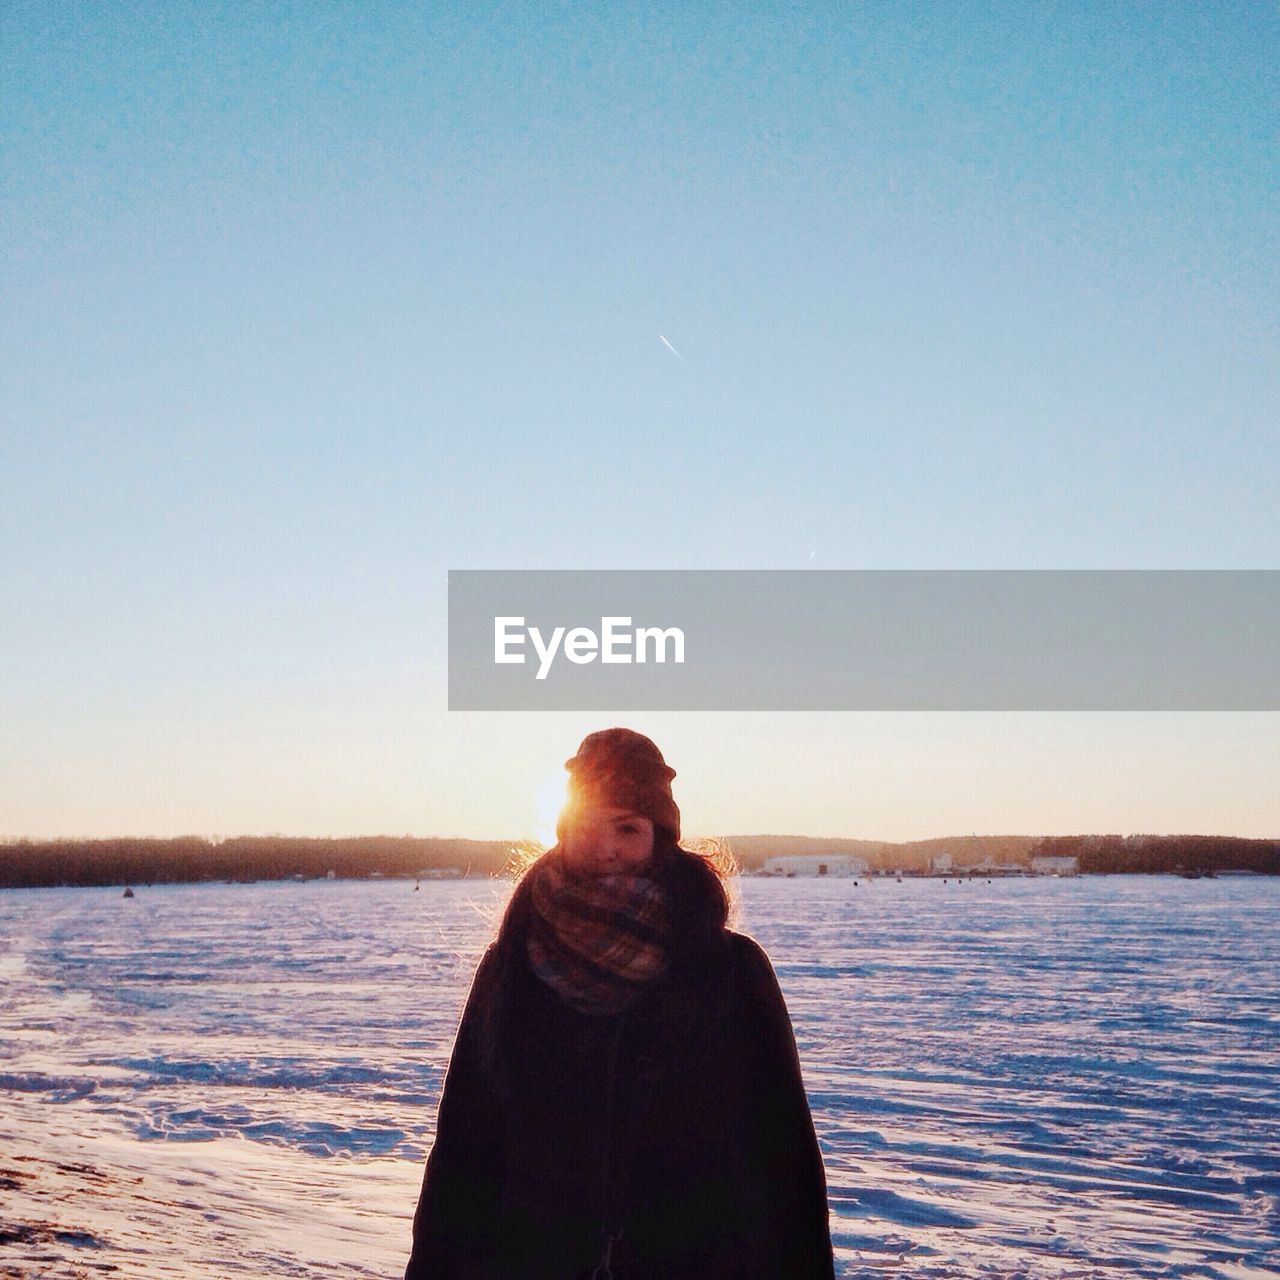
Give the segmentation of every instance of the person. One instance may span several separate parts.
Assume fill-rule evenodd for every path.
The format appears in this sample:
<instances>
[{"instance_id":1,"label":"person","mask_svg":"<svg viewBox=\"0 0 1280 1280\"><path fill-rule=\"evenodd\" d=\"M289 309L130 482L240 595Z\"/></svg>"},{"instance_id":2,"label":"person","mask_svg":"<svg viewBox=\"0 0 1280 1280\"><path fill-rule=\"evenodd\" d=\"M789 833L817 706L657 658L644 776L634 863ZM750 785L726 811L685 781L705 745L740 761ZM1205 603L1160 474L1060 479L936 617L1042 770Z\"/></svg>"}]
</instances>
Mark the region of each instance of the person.
<instances>
[{"instance_id":1,"label":"person","mask_svg":"<svg viewBox=\"0 0 1280 1280\"><path fill-rule=\"evenodd\" d=\"M834 1273L825 1173L804 1088L793 1029L771 963L758 942L728 927L729 901L721 875L706 856L680 848L680 815L671 790L672 771L650 738L615 727L589 735L569 762L568 800L557 823L557 845L533 861L512 893L496 937L479 962L458 1028L414 1220L407 1280L827 1280Z\"/></svg>"}]
</instances>

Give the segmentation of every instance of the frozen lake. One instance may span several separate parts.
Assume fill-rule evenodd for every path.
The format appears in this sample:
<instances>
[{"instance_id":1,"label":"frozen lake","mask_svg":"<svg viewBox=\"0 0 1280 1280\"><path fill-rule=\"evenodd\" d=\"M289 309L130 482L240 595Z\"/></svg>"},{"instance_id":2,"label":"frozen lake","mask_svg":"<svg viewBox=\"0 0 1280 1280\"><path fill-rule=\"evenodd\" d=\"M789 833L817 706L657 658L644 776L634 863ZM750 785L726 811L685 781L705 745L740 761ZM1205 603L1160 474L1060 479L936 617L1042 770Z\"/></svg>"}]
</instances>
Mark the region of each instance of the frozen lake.
<instances>
[{"instance_id":1,"label":"frozen lake","mask_svg":"<svg viewBox=\"0 0 1280 1280\"><path fill-rule=\"evenodd\" d=\"M742 880L740 925L770 952L791 1010L828 1173L839 1273L846 1276L1213 1277L1235 1280L1280 1275L1280 879L1087 878L994 881ZM115 890L33 890L0 892L0 1276L252 1277L400 1276L437 1095L469 976L506 896L498 883L381 881L140 888L132 901Z\"/></svg>"}]
</instances>

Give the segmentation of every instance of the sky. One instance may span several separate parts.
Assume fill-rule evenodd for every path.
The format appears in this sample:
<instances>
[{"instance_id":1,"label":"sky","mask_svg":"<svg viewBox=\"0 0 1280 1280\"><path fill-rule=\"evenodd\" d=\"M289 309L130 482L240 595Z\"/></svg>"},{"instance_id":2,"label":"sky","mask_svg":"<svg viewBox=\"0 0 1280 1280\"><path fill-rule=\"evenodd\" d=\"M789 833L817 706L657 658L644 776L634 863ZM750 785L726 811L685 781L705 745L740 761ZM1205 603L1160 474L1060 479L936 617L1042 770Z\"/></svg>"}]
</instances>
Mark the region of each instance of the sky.
<instances>
[{"instance_id":1,"label":"sky","mask_svg":"<svg viewBox=\"0 0 1280 1280\"><path fill-rule=\"evenodd\" d=\"M1278 568L1277 111L1280 11L1265 3L752 4L12 3L0 21L0 836L384 832L508 838L532 833L540 795L586 731L617 721L652 733L674 767L687 830L912 838L974 832L1188 831L1280 836L1280 715L1254 714L477 714L446 711L446 573L459 568Z\"/></svg>"}]
</instances>

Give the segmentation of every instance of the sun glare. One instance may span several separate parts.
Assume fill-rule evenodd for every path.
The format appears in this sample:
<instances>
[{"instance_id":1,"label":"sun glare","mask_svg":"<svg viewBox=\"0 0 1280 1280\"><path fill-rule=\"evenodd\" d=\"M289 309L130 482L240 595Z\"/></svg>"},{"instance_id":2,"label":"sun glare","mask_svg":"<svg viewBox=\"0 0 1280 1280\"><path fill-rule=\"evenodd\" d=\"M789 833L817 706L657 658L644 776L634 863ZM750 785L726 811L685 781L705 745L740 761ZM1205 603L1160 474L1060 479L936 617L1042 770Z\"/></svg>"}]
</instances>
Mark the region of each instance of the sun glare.
<instances>
[{"instance_id":1,"label":"sun glare","mask_svg":"<svg viewBox=\"0 0 1280 1280\"><path fill-rule=\"evenodd\" d=\"M558 816L567 799L567 776L562 770L547 776L537 789L535 836L548 849L556 843L555 829Z\"/></svg>"}]
</instances>

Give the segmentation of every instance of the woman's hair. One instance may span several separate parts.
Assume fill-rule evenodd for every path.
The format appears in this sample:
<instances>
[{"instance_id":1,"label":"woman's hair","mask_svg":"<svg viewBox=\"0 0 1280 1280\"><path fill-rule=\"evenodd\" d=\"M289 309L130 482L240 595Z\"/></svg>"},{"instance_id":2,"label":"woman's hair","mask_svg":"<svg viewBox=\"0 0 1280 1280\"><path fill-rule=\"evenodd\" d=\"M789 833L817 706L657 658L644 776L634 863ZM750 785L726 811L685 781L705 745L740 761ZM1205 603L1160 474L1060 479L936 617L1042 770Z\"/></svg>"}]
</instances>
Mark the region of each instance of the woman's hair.
<instances>
[{"instance_id":1,"label":"woman's hair","mask_svg":"<svg viewBox=\"0 0 1280 1280\"><path fill-rule=\"evenodd\" d=\"M736 911L726 883L737 870L733 855L722 841L701 842L697 852L681 847L666 831L656 830L651 874L666 887L671 927L670 971L674 975L695 971L724 952L726 930ZM524 875L539 857L527 849L517 852L511 867L518 880L503 914L493 946L494 979L491 998L477 1009L481 1060L501 1092L509 1096L518 1091L517 1068L522 1056L518 1048L527 1028L524 1016L530 1003L521 998L521 988L532 976L525 949L533 906Z\"/></svg>"}]
</instances>

